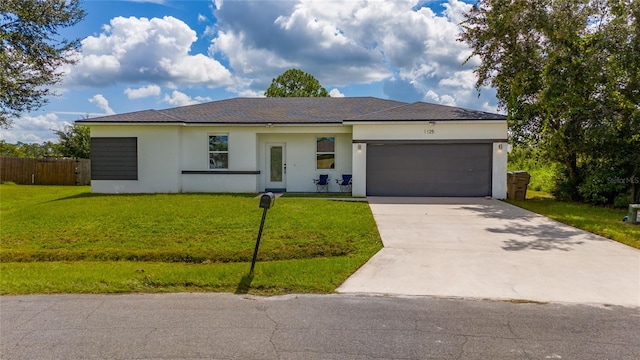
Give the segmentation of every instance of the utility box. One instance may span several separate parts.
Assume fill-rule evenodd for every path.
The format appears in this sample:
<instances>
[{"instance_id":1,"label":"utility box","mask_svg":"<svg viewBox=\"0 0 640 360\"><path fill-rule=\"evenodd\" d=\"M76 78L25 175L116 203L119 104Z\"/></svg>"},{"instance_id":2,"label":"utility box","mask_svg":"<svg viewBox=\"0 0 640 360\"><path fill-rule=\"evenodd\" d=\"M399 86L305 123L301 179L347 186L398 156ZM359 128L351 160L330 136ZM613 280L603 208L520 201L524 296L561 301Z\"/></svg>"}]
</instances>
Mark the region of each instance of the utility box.
<instances>
[{"instance_id":1,"label":"utility box","mask_svg":"<svg viewBox=\"0 0 640 360\"><path fill-rule=\"evenodd\" d=\"M525 171L515 171L507 173L507 198L515 200L525 200L527 188L530 181L530 174Z\"/></svg>"},{"instance_id":2,"label":"utility box","mask_svg":"<svg viewBox=\"0 0 640 360\"><path fill-rule=\"evenodd\" d=\"M268 192L262 195L261 194L260 200L259 207L264 209L268 209L274 206L275 196L272 192Z\"/></svg>"},{"instance_id":3,"label":"utility box","mask_svg":"<svg viewBox=\"0 0 640 360\"><path fill-rule=\"evenodd\" d=\"M633 224L640 224L640 215L639 217L640 204L631 204L629 205L628 216L628 221Z\"/></svg>"}]
</instances>

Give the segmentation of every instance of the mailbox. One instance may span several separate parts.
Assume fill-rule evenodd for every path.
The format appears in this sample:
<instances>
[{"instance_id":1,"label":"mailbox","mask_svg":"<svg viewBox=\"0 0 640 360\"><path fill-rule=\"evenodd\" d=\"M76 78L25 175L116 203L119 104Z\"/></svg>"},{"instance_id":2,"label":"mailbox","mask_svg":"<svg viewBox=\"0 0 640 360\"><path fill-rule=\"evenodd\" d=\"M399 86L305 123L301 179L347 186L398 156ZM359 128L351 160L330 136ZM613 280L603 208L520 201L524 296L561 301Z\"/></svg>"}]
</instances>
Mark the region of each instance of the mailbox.
<instances>
[{"instance_id":1,"label":"mailbox","mask_svg":"<svg viewBox=\"0 0 640 360\"><path fill-rule=\"evenodd\" d=\"M264 209L268 209L272 207L274 205L275 197L273 193L269 192L262 195L261 194L259 207Z\"/></svg>"},{"instance_id":2,"label":"mailbox","mask_svg":"<svg viewBox=\"0 0 640 360\"><path fill-rule=\"evenodd\" d=\"M267 212L267 210L273 206L275 200L275 196L272 192L268 192L260 195L260 200L259 207L264 209L260 226L257 238L250 270L249 276L253 276L254 268L257 258L258 251Z\"/></svg>"}]
</instances>

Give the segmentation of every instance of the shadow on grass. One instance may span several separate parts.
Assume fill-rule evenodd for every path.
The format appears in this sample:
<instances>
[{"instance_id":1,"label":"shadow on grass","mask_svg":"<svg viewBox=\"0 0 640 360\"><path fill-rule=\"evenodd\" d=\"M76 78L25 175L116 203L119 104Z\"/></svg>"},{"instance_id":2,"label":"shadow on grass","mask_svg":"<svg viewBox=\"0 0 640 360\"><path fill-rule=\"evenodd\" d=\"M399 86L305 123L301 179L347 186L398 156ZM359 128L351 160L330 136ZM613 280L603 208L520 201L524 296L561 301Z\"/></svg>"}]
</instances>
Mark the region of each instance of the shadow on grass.
<instances>
[{"instance_id":1,"label":"shadow on grass","mask_svg":"<svg viewBox=\"0 0 640 360\"><path fill-rule=\"evenodd\" d=\"M247 274L242 277L236 289L235 294L239 295L246 294L248 293L251 287L251 284L254 277L252 274Z\"/></svg>"},{"instance_id":2,"label":"shadow on grass","mask_svg":"<svg viewBox=\"0 0 640 360\"><path fill-rule=\"evenodd\" d=\"M327 198L353 198L352 193L337 192L315 193L304 193L288 192L282 194L282 197L289 198L322 198L320 199Z\"/></svg>"},{"instance_id":3,"label":"shadow on grass","mask_svg":"<svg viewBox=\"0 0 640 360\"><path fill-rule=\"evenodd\" d=\"M108 197L115 198L119 197L123 198L140 197L147 197L156 195L179 196L187 197L188 196L209 196L213 197L218 196L229 196L243 198L253 198L257 195L253 193L138 193L116 194L96 193L86 192L78 194L47 201L48 202L55 202L59 201L68 200L88 198L93 198Z\"/></svg>"}]
</instances>

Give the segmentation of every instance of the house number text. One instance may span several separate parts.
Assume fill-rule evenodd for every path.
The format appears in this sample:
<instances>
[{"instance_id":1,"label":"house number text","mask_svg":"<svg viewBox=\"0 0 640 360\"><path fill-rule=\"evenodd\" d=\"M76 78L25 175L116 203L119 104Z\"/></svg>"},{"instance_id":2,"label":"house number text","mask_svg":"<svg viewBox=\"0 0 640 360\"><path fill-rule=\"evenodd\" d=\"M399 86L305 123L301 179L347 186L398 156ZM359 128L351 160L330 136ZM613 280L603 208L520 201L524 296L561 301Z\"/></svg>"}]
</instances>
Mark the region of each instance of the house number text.
<instances>
[{"instance_id":1,"label":"house number text","mask_svg":"<svg viewBox=\"0 0 640 360\"><path fill-rule=\"evenodd\" d=\"M435 130L433 129L426 129L425 128L424 133L429 135L434 134L435 134Z\"/></svg>"}]
</instances>

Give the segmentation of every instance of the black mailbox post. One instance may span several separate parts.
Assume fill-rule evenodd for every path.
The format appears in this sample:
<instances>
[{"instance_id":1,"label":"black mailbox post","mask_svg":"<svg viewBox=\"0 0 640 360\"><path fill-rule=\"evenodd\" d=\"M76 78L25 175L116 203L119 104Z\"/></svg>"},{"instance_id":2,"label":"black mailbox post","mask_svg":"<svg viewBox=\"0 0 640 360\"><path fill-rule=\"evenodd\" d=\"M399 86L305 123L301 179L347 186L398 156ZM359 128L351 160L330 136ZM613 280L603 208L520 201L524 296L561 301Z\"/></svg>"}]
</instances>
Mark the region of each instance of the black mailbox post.
<instances>
[{"instance_id":1,"label":"black mailbox post","mask_svg":"<svg viewBox=\"0 0 640 360\"><path fill-rule=\"evenodd\" d=\"M275 201L275 195L271 192L261 195L260 200L259 207L264 209L255 247L251 266L249 275L253 277L253 273L258 252L259 246L264 225L266 217L267 211L269 209L273 206Z\"/></svg>"}]
</instances>

